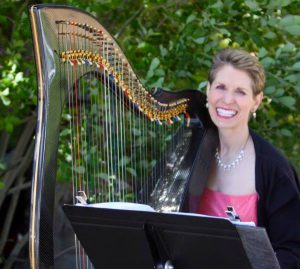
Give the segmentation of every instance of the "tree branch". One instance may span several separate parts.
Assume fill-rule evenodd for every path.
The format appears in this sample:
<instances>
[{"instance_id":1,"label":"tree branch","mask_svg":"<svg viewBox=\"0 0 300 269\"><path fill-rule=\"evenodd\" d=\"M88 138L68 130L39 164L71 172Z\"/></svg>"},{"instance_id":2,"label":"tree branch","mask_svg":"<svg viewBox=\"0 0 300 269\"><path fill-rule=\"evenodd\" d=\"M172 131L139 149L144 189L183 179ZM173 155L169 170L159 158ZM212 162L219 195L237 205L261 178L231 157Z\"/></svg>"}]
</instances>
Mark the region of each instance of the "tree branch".
<instances>
[{"instance_id":1,"label":"tree branch","mask_svg":"<svg viewBox=\"0 0 300 269\"><path fill-rule=\"evenodd\" d=\"M11 195L17 192L22 191L31 187L31 180L30 182L26 182L10 189L7 193L7 195Z\"/></svg>"},{"instance_id":2,"label":"tree branch","mask_svg":"<svg viewBox=\"0 0 300 269\"><path fill-rule=\"evenodd\" d=\"M14 163L18 160L22 158L30 140L32 140L34 129L35 131L35 120L32 116L28 121L20 138L14 151L13 155L10 160L10 163ZM0 189L0 208L1 208L6 195L6 193L14 183L17 177L20 176L20 169L21 163L17 170L16 169L10 170L5 173L4 178L4 185L5 183L4 189ZM24 161L22 160L21 164Z\"/></svg>"},{"instance_id":3,"label":"tree branch","mask_svg":"<svg viewBox=\"0 0 300 269\"><path fill-rule=\"evenodd\" d=\"M10 269L17 259L20 252L23 248L28 242L28 231L22 238L22 239L18 241L18 242L14 247L10 254L10 255L6 261L3 269Z\"/></svg>"},{"instance_id":4,"label":"tree branch","mask_svg":"<svg viewBox=\"0 0 300 269\"><path fill-rule=\"evenodd\" d=\"M139 10L136 11L124 24L120 29L114 36L115 39L116 37L116 39L120 37L125 30L128 25L139 16L144 9L144 6L142 5Z\"/></svg>"},{"instance_id":5,"label":"tree branch","mask_svg":"<svg viewBox=\"0 0 300 269\"><path fill-rule=\"evenodd\" d=\"M15 192L13 196L11 198L9 208L5 217L3 228L1 232L0 243L0 252L1 254L3 250L7 241L7 240L15 212L18 202L20 194L22 188L19 188L19 191ZM34 145L34 141L33 140L27 150L22 162L20 164L17 170L18 170L17 176L18 174L16 185L17 186L23 185L23 184L26 179L24 175L30 165L31 165L32 161Z\"/></svg>"},{"instance_id":6,"label":"tree branch","mask_svg":"<svg viewBox=\"0 0 300 269\"><path fill-rule=\"evenodd\" d=\"M3 131L2 133L1 131L0 139L1 143L0 152L0 160L3 159L4 156L7 151L8 144L10 135L5 131Z\"/></svg>"}]
</instances>

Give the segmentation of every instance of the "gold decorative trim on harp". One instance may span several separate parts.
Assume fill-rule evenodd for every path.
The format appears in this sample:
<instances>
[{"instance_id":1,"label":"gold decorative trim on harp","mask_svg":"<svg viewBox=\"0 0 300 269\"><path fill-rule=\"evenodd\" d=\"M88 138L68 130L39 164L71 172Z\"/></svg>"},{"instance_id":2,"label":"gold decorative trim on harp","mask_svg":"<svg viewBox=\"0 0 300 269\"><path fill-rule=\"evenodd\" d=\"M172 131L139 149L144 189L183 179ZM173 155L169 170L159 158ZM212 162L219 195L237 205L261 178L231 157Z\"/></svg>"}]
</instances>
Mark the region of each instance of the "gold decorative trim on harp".
<instances>
[{"instance_id":1,"label":"gold decorative trim on harp","mask_svg":"<svg viewBox=\"0 0 300 269\"><path fill-rule=\"evenodd\" d=\"M72 202L76 203L75 197L79 191L85 191L90 202L125 201L148 204L160 211L178 211L183 209L195 178L199 177L196 163L206 168L206 162L199 159L198 154L208 143L201 142L210 131L206 128L207 111L204 106L205 98L200 92L190 90L173 93L157 89L152 94L143 86L116 42L95 18L79 10L64 6L50 5L35 5L30 8L30 14L37 71L39 97L35 155L33 171L30 236L30 259L32 268L51 268L54 264L54 256L58 257L62 251L57 251L53 239L56 223L54 219L55 186L56 178L72 179ZM82 253L80 245L75 238L75 264L90 264ZM212 158L209 153L206 159Z\"/></svg>"},{"instance_id":2,"label":"gold decorative trim on harp","mask_svg":"<svg viewBox=\"0 0 300 269\"><path fill-rule=\"evenodd\" d=\"M90 65L96 65L96 67L105 69L107 73L113 77L115 82L133 104L147 117L152 121L156 121L160 124L162 124L162 120L172 124L174 119L180 120L179 114L186 114L188 119L186 112L188 99L181 99L171 103L161 103L152 96L139 82L137 78L136 78L137 87L131 88L126 83L122 75L118 72L115 69L105 58L98 53L94 53L90 51L80 50L70 51L62 51L59 55L63 63L68 63L72 66L85 64ZM119 58L124 66L127 67L129 66L123 62L127 61L122 59L123 55L118 55ZM128 70L121 70L125 73L134 72L128 68ZM96 43L96 38L88 40L91 40ZM110 53L118 54L115 51ZM111 50L114 51L114 46ZM70 25L76 24L74 23Z\"/></svg>"},{"instance_id":3,"label":"gold decorative trim on harp","mask_svg":"<svg viewBox=\"0 0 300 269\"><path fill-rule=\"evenodd\" d=\"M61 35L69 36L70 39L75 38L80 38L96 44L94 48L96 51L100 48L105 51L108 50L110 54L118 59L114 61L108 61L103 54L82 49L62 51L59 55L63 63L68 63L72 66L81 65L94 65L98 68L103 68L108 74L112 76L115 82L130 100L132 104L136 105L141 112L152 121L158 121L161 125L161 121L166 121L171 123L174 118L179 119L179 114L186 114L186 111L188 99L180 99L172 103L162 103L155 99L142 85L137 78L124 55L120 50L120 49L109 35L103 33L103 29L94 28L86 24L81 24L76 22L64 21L60 21L56 24L64 24L71 27L73 32L69 31L58 33ZM132 73L134 87L132 89L125 81L130 75ZM76 32L76 27L83 30L85 33L80 33ZM122 74L117 71L118 66L122 66Z\"/></svg>"}]
</instances>

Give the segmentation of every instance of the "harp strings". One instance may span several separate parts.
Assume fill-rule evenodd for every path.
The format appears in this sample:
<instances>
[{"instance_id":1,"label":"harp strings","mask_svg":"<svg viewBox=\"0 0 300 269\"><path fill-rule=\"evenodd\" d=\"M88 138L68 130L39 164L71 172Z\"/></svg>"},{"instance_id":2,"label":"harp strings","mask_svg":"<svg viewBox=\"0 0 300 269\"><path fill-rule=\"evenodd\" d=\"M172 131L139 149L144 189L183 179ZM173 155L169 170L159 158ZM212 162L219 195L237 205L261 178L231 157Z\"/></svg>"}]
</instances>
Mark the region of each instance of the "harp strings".
<instances>
[{"instance_id":1,"label":"harp strings","mask_svg":"<svg viewBox=\"0 0 300 269\"><path fill-rule=\"evenodd\" d=\"M73 203L77 202L75 198L79 191L84 191L92 203L115 201L126 201L144 203L148 203L149 194L154 187L158 177L164 177L166 164L164 157L168 142L175 143L170 137L181 124L171 124L175 120L180 120L179 115L185 113L188 100L184 99L171 104L163 104L155 100L143 87L132 70L129 64L110 38L101 30L92 28L84 24L62 21L57 22L59 46L60 68L62 74L61 88L66 89L66 108L62 116L66 119L62 133L68 134L69 140L62 139L70 164L70 174L73 184ZM89 268L91 265L80 246L79 241L75 240L77 258L76 259L77 268Z\"/></svg>"},{"instance_id":2,"label":"harp strings","mask_svg":"<svg viewBox=\"0 0 300 269\"><path fill-rule=\"evenodd\" d=\"M71 66L63 65L60 67L64 75L61 76L66 78L67 102L67 111L65 115L69 121L69 137L68 148L70 151L71 167L71 171L73 186L73 203L75 203L75 197L78 190L82 190L85 188L84 183L88 170L83 158L81 161L81 154L82 146L87 143L87 138L85 133L81 132L81 128L87 124L86 119L81 115L85 114L85 101L82 97L85 95L84 91L85 87L78 79L82 74L86 72L86 68L76 64L72 64ZM75 49L78 45L78 40L75 36L75 29L73 29L74 35L66 34L70 31L66 24L58 24L59 47L64 49L66 51ZM76 268L92 268L92 266L84 252L83 248L81 246L79 241L75 235L74 241L76 258Z\"/></svg>"}]
</instances>

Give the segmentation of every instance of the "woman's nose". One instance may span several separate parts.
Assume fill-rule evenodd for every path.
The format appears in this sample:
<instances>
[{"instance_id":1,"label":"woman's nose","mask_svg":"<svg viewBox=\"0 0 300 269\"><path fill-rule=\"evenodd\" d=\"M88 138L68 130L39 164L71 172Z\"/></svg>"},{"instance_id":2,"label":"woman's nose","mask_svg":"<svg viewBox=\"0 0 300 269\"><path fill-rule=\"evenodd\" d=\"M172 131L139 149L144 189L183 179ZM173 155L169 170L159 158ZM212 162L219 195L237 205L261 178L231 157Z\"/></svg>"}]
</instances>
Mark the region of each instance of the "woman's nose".
<instances>
[{"instance_id":1,"label":"woman's nose","mask_svg":"<svg viewBox=\"0 0 300 269\"><path fill-rule=\"evenodd\" d=\"M224 103L228 104L233 102L234 101L234 97L233 94L227 91L227 92L224 93L223 99Z\"/></svg>"}]
</instances>

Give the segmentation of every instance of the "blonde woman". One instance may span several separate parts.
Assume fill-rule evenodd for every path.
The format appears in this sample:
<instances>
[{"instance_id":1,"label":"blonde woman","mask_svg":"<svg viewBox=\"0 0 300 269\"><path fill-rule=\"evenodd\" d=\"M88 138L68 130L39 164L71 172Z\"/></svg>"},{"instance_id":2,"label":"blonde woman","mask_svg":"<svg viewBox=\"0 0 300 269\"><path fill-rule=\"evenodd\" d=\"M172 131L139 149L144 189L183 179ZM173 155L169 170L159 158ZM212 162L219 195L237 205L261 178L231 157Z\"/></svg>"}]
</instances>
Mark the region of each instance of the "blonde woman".
<instances>
[{"instance_id":1,"label":"blonde woman","mask_svg":"<svg viewBox=\"0 0 300 269\"><path fill-rule=\"evenodd\" d=\"M209 75L209 82L207 88L207 106L211 119L218 130L219 144L215 151L215 159L211 166L206 185L199 200L198 213L220 216L225 216L226 205L233 206L242 221L253 221L259 226L265 227L270 238L273 247L282 268L289 269L300 268L300 202L299 181L293 168L282 154L266 141L249 128L248 123L250 118L256 116L256 112L262 100L265 77L264 70L256 58L243 50L231 49L225 49L215 57Z\"/></svg>"}]
</instances>

